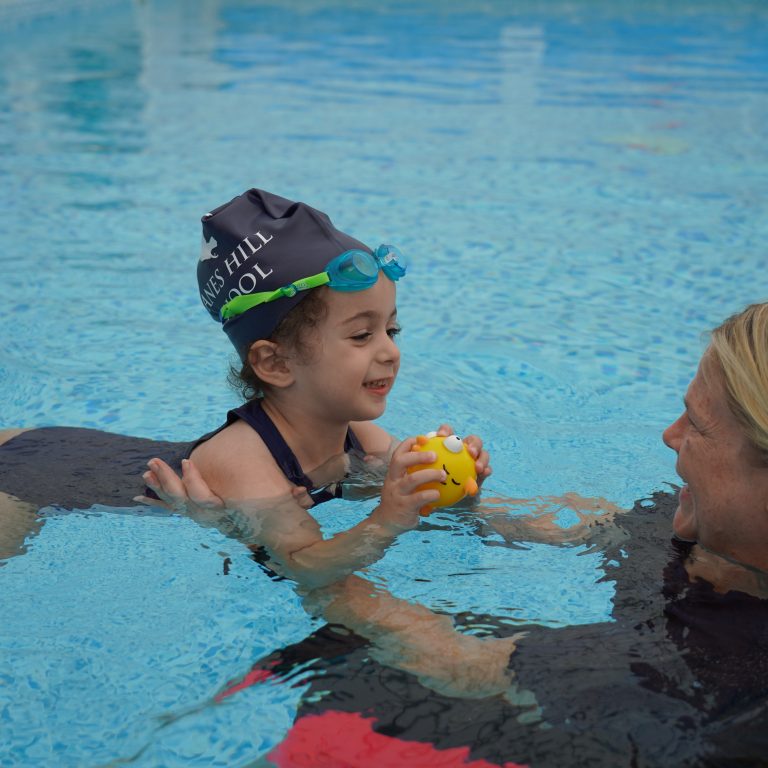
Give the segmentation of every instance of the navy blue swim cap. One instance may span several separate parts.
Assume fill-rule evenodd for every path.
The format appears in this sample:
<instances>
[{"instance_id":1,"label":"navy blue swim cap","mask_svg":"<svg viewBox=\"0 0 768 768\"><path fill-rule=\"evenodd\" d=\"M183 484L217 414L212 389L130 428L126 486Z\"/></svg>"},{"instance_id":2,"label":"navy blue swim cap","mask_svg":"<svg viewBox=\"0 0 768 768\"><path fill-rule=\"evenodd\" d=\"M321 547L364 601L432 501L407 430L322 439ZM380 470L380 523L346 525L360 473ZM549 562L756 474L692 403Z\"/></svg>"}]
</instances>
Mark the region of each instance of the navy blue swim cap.
<instances>
[{"instance_id":1,"label":"navy blue swim cap","mask_svg":"<svg viewBox=\"0 0 768 768\"><path fill-rule=\"evenodd\" d=\"M251 189L202 217L202 249L197 271L198 283L202 302L215 320L221 322L219 313L222 305L239 295L275 290L299 279L320 273L333 258L348 250L359 249L371 252L364 244L335 228L327 215L301 202L294 202L262 190ZM269 338L285 315L309 294L307 290L293 296L262 304L224 322L222 327L244 362L250 345L256 340Z\"/></svg>"}]
</instances>

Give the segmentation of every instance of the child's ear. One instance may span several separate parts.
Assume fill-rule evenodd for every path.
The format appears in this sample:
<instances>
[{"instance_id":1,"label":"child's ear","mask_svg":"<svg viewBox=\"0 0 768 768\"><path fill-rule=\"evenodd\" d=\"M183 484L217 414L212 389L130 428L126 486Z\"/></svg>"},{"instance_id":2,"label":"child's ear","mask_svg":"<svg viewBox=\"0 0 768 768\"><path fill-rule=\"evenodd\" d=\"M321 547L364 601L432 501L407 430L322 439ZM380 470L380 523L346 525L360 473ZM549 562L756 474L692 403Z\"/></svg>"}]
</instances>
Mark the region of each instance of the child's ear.
<instances>
[{"instance_id":1,"label":"child's ear","mask_svg":"<svg viewBox=\"0 0 768 768\"><path fill-rule=\"evenodd\" d=\"M293 383L293 374L287 359L280 354L279 347L275 342L260 339L252 344L248 353L248 360L249 364L259 380L267 384L278 387L285 387Z\"/></svg>"}]
</instances>

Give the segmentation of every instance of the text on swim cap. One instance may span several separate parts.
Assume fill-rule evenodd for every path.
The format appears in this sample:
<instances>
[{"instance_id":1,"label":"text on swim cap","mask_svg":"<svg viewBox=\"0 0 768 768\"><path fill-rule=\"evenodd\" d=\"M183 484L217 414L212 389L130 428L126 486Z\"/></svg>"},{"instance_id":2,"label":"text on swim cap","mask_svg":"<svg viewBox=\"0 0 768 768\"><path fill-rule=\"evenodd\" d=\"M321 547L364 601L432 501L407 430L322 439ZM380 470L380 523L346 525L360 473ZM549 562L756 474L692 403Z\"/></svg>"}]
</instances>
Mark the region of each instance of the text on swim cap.
<instances>
[{"instance_id":1,"label":"text on swim cap","mask_svg":"<svg viewBox=\"0 0 768 768\"><path fill-rule=\"evenodd\" d=\"M233 251L223 259L223 265L229 277L233 276L249 259L268 243L274 239L274 235L264 236L261 232L257 232L244 238ZM251 293L257 288L259 278L264 279L273 272L272 268L265 272L258 263L254 261L248 264L249 269L239 277L237 286L230 287L226 300L231 300L234 296ZM217 266L200 292L201 299L206 308L211 308L226 282L225 278L222 274L222 268ZM255 245L251 238L259 241Z\"/></svg>"}]
</instances>

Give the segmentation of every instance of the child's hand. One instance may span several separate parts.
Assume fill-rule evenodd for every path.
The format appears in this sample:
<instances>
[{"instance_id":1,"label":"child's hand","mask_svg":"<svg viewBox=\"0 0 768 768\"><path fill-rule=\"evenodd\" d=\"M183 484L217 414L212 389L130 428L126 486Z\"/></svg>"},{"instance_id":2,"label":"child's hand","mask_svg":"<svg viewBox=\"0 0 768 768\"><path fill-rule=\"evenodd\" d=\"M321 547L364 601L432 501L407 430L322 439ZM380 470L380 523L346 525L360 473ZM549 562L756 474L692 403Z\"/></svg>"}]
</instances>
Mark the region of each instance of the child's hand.
<instances>
[{"instance_id":1,"label":"child's hand","mask_svg":"<svg viewBox=\"0 0 768 768\"><path fill-rule=\"evenodd\" d=\"M417 490L424 484L434 482L443 482L446 476L444 470L426 469L408 473L409 467L436 461L437 457L434 452L420 452L411 450L417 439L412 437L402 441L394 452L383 484L380 506L371 514L371 519L398 532L415 528L420 519L418 510L439 500L439 492L433 489Z\"/></svg>"},{"instance_id":2,"label":"child's hand","mask_svg":"<svg viewBox=\"0 0 768 768\"><path fill-rule=\"evenodd\" d=\"M470 435L462 439L467 446L471 455L475 458L475 467L477 475L477 483L480 487L484 480L492 474L492 469L489 463L489 453L483 449L483 441L478 435ZM451 426L447 424L441 424L437 431L437 434L446 436L456 434Z\"/></svg>"}]
</instances>

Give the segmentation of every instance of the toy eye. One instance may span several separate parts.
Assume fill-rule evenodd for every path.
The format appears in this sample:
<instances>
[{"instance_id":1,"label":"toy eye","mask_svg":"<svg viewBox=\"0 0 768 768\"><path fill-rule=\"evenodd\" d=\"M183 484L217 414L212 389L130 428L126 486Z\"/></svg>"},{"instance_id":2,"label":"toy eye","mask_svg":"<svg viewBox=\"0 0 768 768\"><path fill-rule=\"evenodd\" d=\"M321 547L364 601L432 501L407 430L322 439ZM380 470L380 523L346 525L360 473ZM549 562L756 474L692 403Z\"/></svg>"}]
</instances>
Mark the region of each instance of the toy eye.
<instances>
[{"instance_id":1,"label":"toy eye","mask_svg":"<svg viewBox=\"0 0 768 768\"><path fill-rule=\"evenodd\" d=\"M447 436L443 442L445 448L452 453L458 454L462 452L463 447L463 443L461 439L458 435L451 435Z\"/></svg>"}]
</instances>

